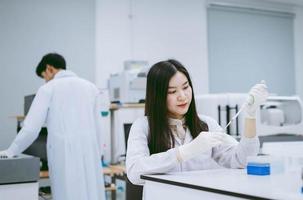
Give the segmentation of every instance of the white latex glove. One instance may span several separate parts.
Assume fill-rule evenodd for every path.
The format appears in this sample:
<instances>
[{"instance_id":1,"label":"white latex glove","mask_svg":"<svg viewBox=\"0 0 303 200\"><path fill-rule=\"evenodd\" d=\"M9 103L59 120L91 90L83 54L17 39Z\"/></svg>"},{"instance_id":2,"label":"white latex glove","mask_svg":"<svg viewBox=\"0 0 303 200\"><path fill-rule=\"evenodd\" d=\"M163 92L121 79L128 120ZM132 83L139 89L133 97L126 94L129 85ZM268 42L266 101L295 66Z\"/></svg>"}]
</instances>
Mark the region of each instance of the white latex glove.
<instances>
[{"instance_id":1,"label":"white latex glove","mask_svg":"<svg viewBox=\"0 0 303 200\"><path fill-rule=\"evenodd\" d=\"M268 92L267 87L265 83L265 81L261 81L261 83L255 85L250 89L248 97L246 100L245 105L246 103L246 108L247 118L251 118L254 119L256 115L256 112L259 106L265 102L268 96Z\"/></svg>"},{"instance_id":2,"label":"white latex glove","mask_svg":"<svg viewBox=\"0 0 303 200\"><path fill-rule=\"evenodd\" d=\"M178 149L177 157L180 162L188 160L201 154L213 148L214 147L219 145L223 143L226 139L226 134L221 132L201 132L196 138L189 143L181 146Z\"/></svg>"},{"instance_id":3,"label":"white latex glove","mask_svg":"<svg viewBox=\"0 0 303 200\"><path fill-rule=\"evenodd\" d=\"M6 150L2 151L0 151L0 159L5 158L12 158L14 155L8 151Z\"/></svg>"}]
</instances>

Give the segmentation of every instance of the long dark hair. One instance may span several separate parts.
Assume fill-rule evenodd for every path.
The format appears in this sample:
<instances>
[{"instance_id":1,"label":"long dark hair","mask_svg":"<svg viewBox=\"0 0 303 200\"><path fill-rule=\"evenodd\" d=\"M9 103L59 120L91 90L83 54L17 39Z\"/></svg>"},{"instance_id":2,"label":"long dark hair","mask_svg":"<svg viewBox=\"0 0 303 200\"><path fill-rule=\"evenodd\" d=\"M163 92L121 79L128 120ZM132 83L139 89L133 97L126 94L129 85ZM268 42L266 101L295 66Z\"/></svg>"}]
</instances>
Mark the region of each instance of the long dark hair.
<instances>
[{"instance_id":1,"label":"long dark hair","mask_svg":"<svg viewBox=\"0 0 303 200\"><path fill-rule=\"evenodd\" d=\"M148 119L149 128L148 143L150 154L158 153L163 152L175 146L174 137L171 133L169 129L168 120L167 97L169 82L170 80L178 71L184 74L187 78L190 85L192 88L192 83L188 72L182 64L176 60L168 60L159 62L153 65L149 71L147 77L146 99L145 106L145 115ZM192 89L192 100L190 104L189 108L185 116L186 125L189 129L192 136L194 139L202 131L208 131L208 127L207 124L200 120L197 113L196 108L194 95L193 88Z\"/></svg>"}]
</instances>

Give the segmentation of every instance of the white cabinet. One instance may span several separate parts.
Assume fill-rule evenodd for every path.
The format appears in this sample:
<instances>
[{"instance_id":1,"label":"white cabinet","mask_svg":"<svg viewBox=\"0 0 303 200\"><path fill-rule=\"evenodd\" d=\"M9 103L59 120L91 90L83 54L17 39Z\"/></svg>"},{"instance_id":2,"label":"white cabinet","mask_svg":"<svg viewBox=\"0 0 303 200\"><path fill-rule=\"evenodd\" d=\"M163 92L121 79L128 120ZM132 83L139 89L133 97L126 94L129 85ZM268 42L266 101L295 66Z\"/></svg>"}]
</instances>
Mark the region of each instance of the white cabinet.
<instances>
[{"instance_id":1,"label":"white cabinet","mask_svg":"<svg viewBox=\"0 0 303 200\"><path fill-rule=\"evenodd\" d=\"M111 109L111 163L117 163L118 161L125 160L126 148L126 144L125 129L129 128L130 125L138 118L144 116L144 104L127 104L129 105L124 105L117 108Z\"/></svg>"}]
</instances>

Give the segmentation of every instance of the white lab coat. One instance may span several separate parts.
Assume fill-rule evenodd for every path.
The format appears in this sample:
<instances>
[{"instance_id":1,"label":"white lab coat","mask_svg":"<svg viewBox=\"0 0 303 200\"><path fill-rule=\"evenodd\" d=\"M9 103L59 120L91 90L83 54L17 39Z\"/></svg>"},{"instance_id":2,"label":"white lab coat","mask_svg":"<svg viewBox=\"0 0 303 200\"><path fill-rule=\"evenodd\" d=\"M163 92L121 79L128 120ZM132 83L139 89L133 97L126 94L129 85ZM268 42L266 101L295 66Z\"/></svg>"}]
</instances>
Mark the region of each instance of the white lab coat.
<instances>
[{"instance_id":1,"label":"white lab coat","mask_svg":"<svg viewBox=\"0 0 303 200\"><path fill-rule=\"evenodd\" d=\"M47 144L47 153L53 200L105 200L104 182L100 157L100 151L98 141L100 127L98 123L100 115L98 112L96 98L98 94L98 89L90 82L76 76L72 71L60 70L52 80L40 87L33 102L28 114L25 119L23 127L9 148L9 150L16 155L24 151L37 137L42 126L46 123L48 131Z\"/></svg>"},{"instance_id":2,"label":"white lab coat","mask_svg":"<svg viewBox=\"0 0 303 200\"><path fill-rule=\"evenodd\" d=\"M259 137L249 138L242 137L239 143L229 135L231 142L215 147L199 156L181 163L178 162L176 154L176 147L181 145L181 140L175 137L175 148L170 149L165 152L150 155L148 144L148 122L147 117L141 117L134 122L131 128L128 141L128 146L126 158L126 166L128 179L134 184L143 185L144 181L140 179L140 175L158 173L162 173L197 170L223 168L241 168L245 166L246 162L246 157L252 155L257 155L259 148ZM214 132L222 131L222 129L214 119L206 116L200 116L201 120L207 123L209 128L209 131ZM192 141L192 136L187 128L184 144L188 143Z\"/></svg>"}]
</instances>

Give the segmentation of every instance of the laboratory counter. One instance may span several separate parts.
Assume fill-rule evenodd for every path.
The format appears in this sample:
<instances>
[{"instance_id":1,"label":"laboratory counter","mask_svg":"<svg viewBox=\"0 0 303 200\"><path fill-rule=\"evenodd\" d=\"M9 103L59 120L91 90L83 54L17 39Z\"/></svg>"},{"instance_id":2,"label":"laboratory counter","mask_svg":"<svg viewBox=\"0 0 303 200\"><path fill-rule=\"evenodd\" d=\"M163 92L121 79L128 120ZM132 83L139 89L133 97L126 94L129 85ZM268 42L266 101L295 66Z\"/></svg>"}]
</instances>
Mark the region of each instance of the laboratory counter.
<instances>
[{"instance_id":1,"label":"laboratory counter","mask_svg":"<svg viewBox=\"0 0 303 200\"><path fill-rule=\"evenodd\" d=\"M181 199L179 200L201 199L203 196L203 200L209 199L213 200L228 199L278 199L293 200L297 199L303 200L303 193L301 193L301 188L302 184L300 170L281 174L263 176L247 175L246 170L242 169L214 169L212 170L196 171L177 173L153 175L142 175L141 178L145 180L144 191L144 200L159 199L166 199L168 198L176 200Z\"/></svg>"}]
</instances>

